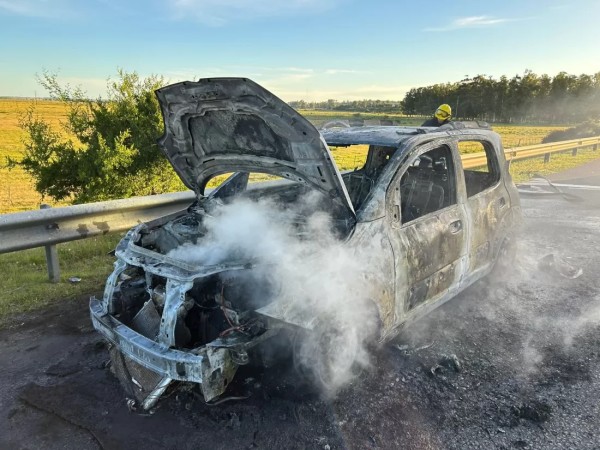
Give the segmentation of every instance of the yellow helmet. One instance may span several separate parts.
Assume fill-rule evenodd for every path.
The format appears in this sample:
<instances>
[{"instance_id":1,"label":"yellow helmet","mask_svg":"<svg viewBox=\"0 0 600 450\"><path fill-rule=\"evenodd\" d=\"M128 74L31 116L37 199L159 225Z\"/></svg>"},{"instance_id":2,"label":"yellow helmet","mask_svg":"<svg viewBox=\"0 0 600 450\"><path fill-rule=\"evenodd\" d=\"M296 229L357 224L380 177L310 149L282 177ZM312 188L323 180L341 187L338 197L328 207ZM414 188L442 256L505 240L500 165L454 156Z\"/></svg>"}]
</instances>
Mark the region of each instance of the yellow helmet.
<instances>
[{"instance_id":1,"label":"yellow helmet","mask_svg":"<svg viewBox=\"0 0 600 450\"><path fill-rule=\"evenodd\" d=\"M443 122L447 120L451 117L451 112L452 114L451 107L447 104L441 104L435 112L434 116L438 119L439 122Z\"/></svg>"}]
</instances>

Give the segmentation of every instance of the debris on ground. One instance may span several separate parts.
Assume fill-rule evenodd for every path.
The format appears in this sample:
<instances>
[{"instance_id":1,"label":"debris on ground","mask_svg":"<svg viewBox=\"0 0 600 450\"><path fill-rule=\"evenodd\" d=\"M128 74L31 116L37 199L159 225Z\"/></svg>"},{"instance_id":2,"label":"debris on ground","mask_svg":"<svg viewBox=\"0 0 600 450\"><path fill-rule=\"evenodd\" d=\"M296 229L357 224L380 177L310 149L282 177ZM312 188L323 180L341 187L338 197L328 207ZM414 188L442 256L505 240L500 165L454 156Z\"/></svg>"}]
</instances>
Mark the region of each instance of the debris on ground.
<instances>
[{"instance_id":1,"label":"debris on ground","mask_svg":"<svg viewBox=\"0 0 600 450\"><path fill-rule=\"evenodd\" d=\"M131 398L127 398L126 401L126 405L129 411L131 412L135 412L137 409L136 401L135 400Z\"/></svg>"},{"instance_id":2,"label":"debris on ground","mask_svg":"<svg viewBox=\"0 0 600 450\"><path fill-rule=\"evenodd\" d=\"M531 194L536 195L557 195L570 202L582 202L582 197L560 189L558 186L553 183L547 178L536 173L528 182L517 185L518 193L527 195Z\"/></svg>"},{"instance_id":3,"label":"debris on ground","mask_svg":"<svg viewBox=\"0 0 600 450\"><path fill-rule=\"evenodd\" d=\"M440 359L438 363L433 366L430 370L433 375L443 374L449 371L452 371L457 373L461 371L461 364L458 358L454 353L450 355L445 355Z\"/></svg>"},{"instance_id":4,"label":"debris on ground","mask_svg":"<svg viewBox=\"0 0 600 450\"><path fill-rule=\"evenodd\" d=\"M435 341L433 341L428 344L412 349L411 350L410 345L406 344L396 344L395 347L396 348L401 351L406 353L407 354L416 353L423 350L430 348L435 344Z\"/></svg>"},{"instance_id":5,"label":"debris on ground","mask_svg":"<svg viewBox=\"0 0 600 450\"><path fill-rule=\"evenodd\" d=\"M76 284L80 282L81 282L81 278L79 277L74 276L69 278L68 277L68 281L72 284Z\"/></svg>"},{"instance_id":6,"label":"debris on ground","mask_svg":"<svg viewBox=\"0 0 600 450\"><path fill-rule=\"evenodd\" d=\"M245 400L249 398L251 394L246 394L248 395L238 396L231 396L220 398L220 399L208 402L205 402L205 404L210 406L214 406L230 401L236 401ZM199 393L198 396L200 395Z\"/></svg>"},{"instance_id":7,"label":"debris on ground","mask_svg":"<svg viewBox=\"0 0 600 450\"><path fill-rule=\"evenodd\" d=\"M582 275L583 271L582 268L572 265L563 258L557 256L551 253L545 256L539 260L538 265L540 269L552 274L556 273L567 279L575 279Z\"/></svg>"},{"instance_id":8,"label":"debris on ground","mask_svg":"<svg viewBox=\"0 0 600 450\"><path fill-rule=\"evenodd\" d=\"M536 423L541 423L545 422L550 418L552 411L551 406L545 403L537 401L532 402L524 403L518 406L512 408L512 412L514 416L518 419L524 419L529 420Z\"/></svg>"},{"instance_id":9,"label":"debris on ground","mask_svg":"<svg viewBox=\"0 0 600 450\"><path fill-rule=\"evenodd\" d=\"M232 429L239 429L241 425L239 416L237 413L233 412L229 415L230 418L228 423L227 426Z\"/></svg>"}]
</instances>

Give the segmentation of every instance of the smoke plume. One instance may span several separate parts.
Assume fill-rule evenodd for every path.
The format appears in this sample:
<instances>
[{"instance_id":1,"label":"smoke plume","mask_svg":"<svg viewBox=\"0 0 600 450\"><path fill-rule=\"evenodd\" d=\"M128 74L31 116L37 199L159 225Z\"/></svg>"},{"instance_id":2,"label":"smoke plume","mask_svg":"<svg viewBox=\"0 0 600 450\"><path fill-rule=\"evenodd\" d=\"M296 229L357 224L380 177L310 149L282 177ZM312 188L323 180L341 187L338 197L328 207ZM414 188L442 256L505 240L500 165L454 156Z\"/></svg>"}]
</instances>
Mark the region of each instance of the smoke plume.
<instances>
[{"instance_id":1,"label":"smoke plume","mask_svg":"<svg viewBox=\"0 0 600 450\"><path fill-rule=\"evenodd\" d=\"M266 282L275 287L272 301L280 305L284 319L309 329L295 344L294 355L295 361L310 372L325 393L331 395L353 378L357 368L369 366L369 359L366 345L374 334L377 321L376 311L369 299L372 286L365 276L366 270L378 256L374 248L352 246L337 237L331 216L317 208L320 194L310 194L301 199L291 208L286 209L270 200L239 199L218 208L203 221L208 233L197 245L185 244L171 251L168 256L193 263L214 264L237 260L254 260L259 270L254 272L257 284ZM299 212L304 214L299 228Z\"/></svg>"},{"instance_id":2,"label":"smoke plume","mask_svg":"<svg viewBox=\"0 0 600 450\"><path fill-rule=\"evenodd\" d=\"M487 280L487 291L490 295L483 307L483 315L490 321L515 329L521 330L521 353L515 362L527 376L535 376L547 357L550 348L565 354L571 353L577 340L600 325L600 295L587 296L583 291L587 284L584 278L588 274L578 265L576 260L564 257L565 251L550 247L543 248L525 237L520 243L514 266L505 273L495 273L493 277ZM583 273L584 277L579 277Z\"/></svg>"}]
</instances>

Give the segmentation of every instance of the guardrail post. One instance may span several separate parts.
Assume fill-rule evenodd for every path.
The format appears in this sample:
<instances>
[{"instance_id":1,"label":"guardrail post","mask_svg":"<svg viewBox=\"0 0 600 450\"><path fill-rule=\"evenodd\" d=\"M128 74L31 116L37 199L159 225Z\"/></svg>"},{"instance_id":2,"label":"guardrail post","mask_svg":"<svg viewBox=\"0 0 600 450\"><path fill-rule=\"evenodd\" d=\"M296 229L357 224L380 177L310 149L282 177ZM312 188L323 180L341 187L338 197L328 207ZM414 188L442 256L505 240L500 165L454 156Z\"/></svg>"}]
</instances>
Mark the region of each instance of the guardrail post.
<instances>
[{"instance_id":1,"label":"guardrail post","mask_svg":"<svg viewBox=\"0 0 600 450\"><path fill-rule=\"evenodd\" d=\"M582 143L581 140L578 144L578 146L573 149L572 152L572 156L576 156L578 151L580 145L581 147Z\"/></svg>"},{"instance_id":2,"label":"guardrail post","mask_svg":"<svg viewBox=\"0 0 600 450\"><path fill-rule=\"evenodd\" d=\"M592 149L593 151L597 151L598 149L598 144L594 144Z\"/></svg>"},{"instance_id":3,"label":"guardrail post","mask_svg":"<svg viewBox=\"0 0 600 450\"><path fill-rule=\"evenodd\" d=\"M58 258L57 249L56 245L46 245L45 248L47 267L48 274L49 280L53 283L58 283L60 280L60 268ZM39 209L48 209L52 207L47 204L41 204Z\"/></svg>"},{"instance_id":4,"label":"guardrail post","mask_svg":"<svg viewBox=\"0 0 600 450\"><path fill-rule=\"evenodd\" d=\"M550 162L550 158L551 154L549 153L545 153L544 156L544 163L548 163Z\"/></svg>"}]
</instances>

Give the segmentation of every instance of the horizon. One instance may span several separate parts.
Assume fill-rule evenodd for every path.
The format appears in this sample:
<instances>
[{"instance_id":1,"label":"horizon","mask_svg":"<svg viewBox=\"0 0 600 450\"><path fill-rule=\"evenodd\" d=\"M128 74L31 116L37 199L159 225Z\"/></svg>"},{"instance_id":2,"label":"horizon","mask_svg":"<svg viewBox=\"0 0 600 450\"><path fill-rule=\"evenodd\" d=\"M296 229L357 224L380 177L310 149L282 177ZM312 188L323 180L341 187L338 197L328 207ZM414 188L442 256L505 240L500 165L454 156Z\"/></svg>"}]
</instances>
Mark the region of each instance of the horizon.
<instances>
[{"instance_id":1,"label":"horizon","mask_svg":"<svg viewBox=\"0 0 600 450\"><path fill-rule=\"evenodd\" d=\"M116 78L118 68L146 77L152 74L164 75L168 83L220 76L237 76L253 79L287 102L304 100L310 102L334 99L338 101L377 100L399 101L412 88L459 81L467 76L511 77L527 70L552 76L564 71L572 75L600 73L600 58L593 58L600 33L595 21L600 14L600 3L596 0L575 0L567 5L555 0L544 2L493 1L482 4L465 0L454 2L451 15L445 8L432 8L411 2L380 1L375 5L366 5L356 0L257 0L253 2L231 0L225 3L214 0L91 0L83 4L74 0L0 0L0 53L2 60L11 63L0 72L0 97L42 98L48 95L36 81L36 75L46 70L58 74L59 82L81 87L90 98L105 97L107 80Z\"/></svg>"},{"instance_id":2,"label":"horizon","mask_svg":"<svg viewBox=\"0 0 600 450\"><path fill-rule=\"evenodd\" d=\"M301 98L297 99L283 100L287 103L293 103L304 102L309 105L312 104L324 103L333 100L333 101L341 104L365 101L378 101L392 103L401 103L406 93L406 91L401 99L393 98L366 98L340 99L333 98L314 100L308 100ZM56 101L61 101L49 95L43 96L38 96L35 92L33 96L4 95L0 95L0 100L33 100ZM587 74L581 74L569 73L563 70L555 74L546 74L548 73L534 74L540 76L548 76L552 78L561 73L565 73L569 76L573 76L588 75L593 76L600 73L600 72ZM438 83L439 85L448 84L454 84L464 80L458 80L456 81L449 81ZM509 75L503 74L498 77L489 77L495 80L499 79L502 75L508 77ZM429 87L433 85L427 86L415 86L410 88L420 88ZM94 100L94 96L87 96L86 100ZM199 81L197 80L178 80L181 81ZM521 74L516 74L513 76L521 76ZM328 110L332 108L324 108ZM480 76L487 76L485 75L477 75ZM164 85L171 84L172 83L168 83ZM524 75L527 68L523 73Z\"/></svg>"}]
</instances>

